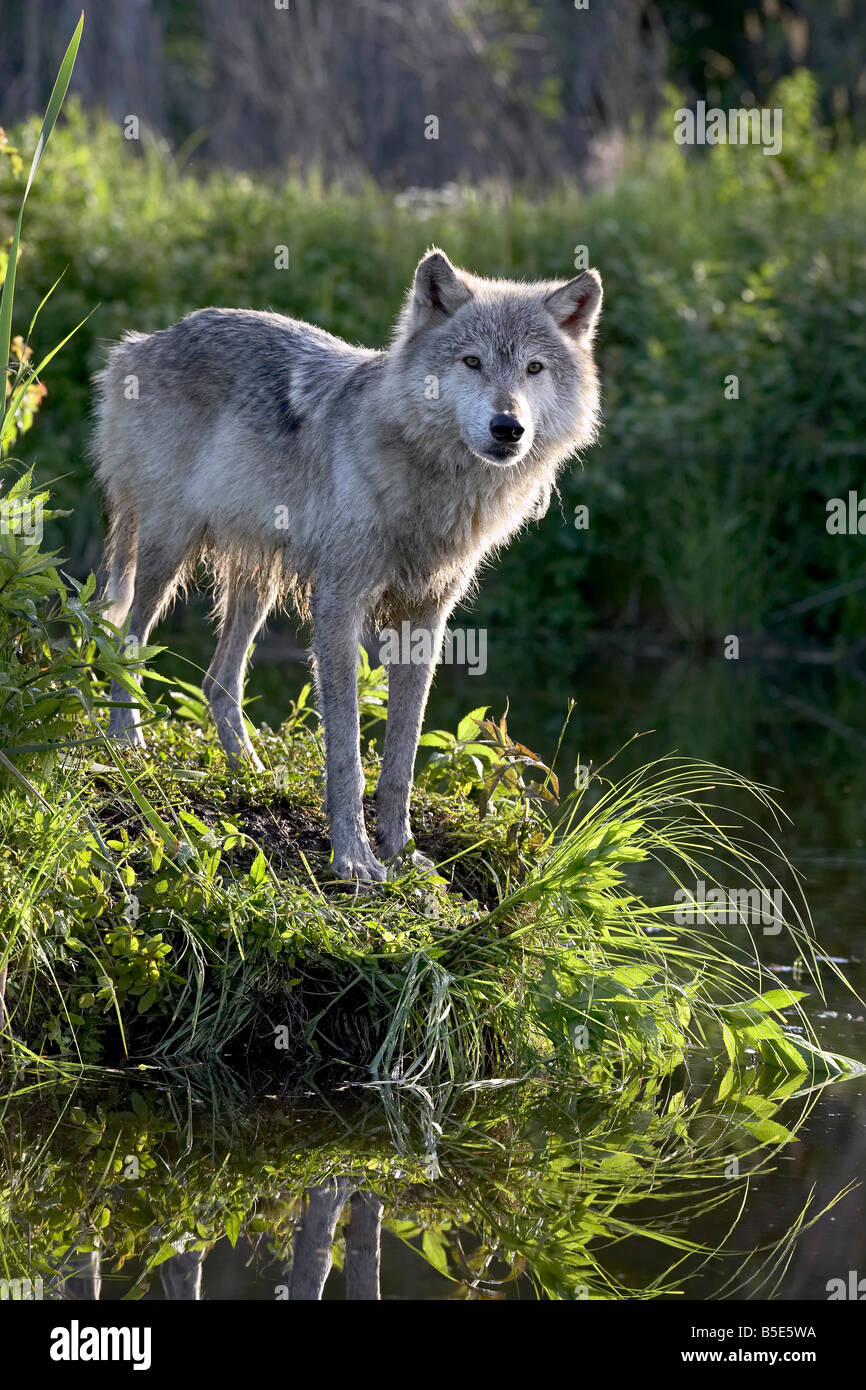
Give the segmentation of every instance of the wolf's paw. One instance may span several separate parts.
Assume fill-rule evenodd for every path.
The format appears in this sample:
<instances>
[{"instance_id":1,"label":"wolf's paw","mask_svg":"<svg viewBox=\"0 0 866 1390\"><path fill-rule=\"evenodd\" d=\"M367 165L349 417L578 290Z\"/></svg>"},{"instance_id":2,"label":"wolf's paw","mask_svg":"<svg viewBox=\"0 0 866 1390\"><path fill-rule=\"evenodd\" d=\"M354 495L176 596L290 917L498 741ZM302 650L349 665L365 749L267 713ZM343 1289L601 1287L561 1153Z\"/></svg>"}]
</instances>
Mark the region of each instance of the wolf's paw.
<instances>
[{"instance_id":1,"label":"wolf's paw","mask_svg":"<svg viewBox=\"0 0 866 1390\"><path fill-rule=\"evenodd\" d=\"M263 771L263 766L253 747L239 708L232 704L227 711L218 703L214 711L214 720L219 740L227 756L230 765L237 767L243 764L247 764L257 771Z\"/></svg>"},{"instance_id":2,"label":"wolf's paw","mask_svg":"<svg viewBox=\"0 0 866 1390\"><path fill-rule=\"evenodd\" d=\"M422 873L435 873L435 864L430 858L417 851L414 847L414 841L409 841L395 852L387 853L385 848L382 844L378 844L378 852L387 863L389 868L389 877L395 877L411 868Z\"/></svg>"},{"instance_id":3,"label":"wolf's paw","mask_svg":"<svg viewBox=\"0 0 866 1390\"><path fill-rule=\"evenodd\" d=\"M223 740L223 744L229 764L234 768L238 768L244 765L251 767L254 771L259 772L264 771L264 766L254 749L252 744L248 742L239 748L228 749Z\"/></svg>"},{"instance_id":4,"label":"wolf's paw","mask_svg":"<svg viewBox=\"0 0 866 1390\"><path fill-rule=\"evenodd\" d=\"M145 748L145 742L143 731L133 712L125 710L121 711L112 711L108 732L110 738L129 747ZM112 717L116 714L125 716L132 714L132 718L123 719Z\"/></svg>"},{"instance_id":5,"label":"wolf's paw","mask_svg":"<svg viewBox=\"0 0 866 1390\"><path fill-rule=\"evenodd\" d=\"M331 867L334 874L340 880L355 880L361 883L384 882L387 876L386 867L375 856L369 846L359 845L339 855L335 850Z\"/></svg>"},{"instance_id":6,"label":"wolf's paw","mask_svg":"<svg viewBox=\"0 0 866 1390\"><path fill-rule=\"evenodd\" d=\"M415 850L412 855L412 864L418 871L426 873L431 873L436 871L436 866L434 861L427 856Z\"/></svg>"}]
</instances>

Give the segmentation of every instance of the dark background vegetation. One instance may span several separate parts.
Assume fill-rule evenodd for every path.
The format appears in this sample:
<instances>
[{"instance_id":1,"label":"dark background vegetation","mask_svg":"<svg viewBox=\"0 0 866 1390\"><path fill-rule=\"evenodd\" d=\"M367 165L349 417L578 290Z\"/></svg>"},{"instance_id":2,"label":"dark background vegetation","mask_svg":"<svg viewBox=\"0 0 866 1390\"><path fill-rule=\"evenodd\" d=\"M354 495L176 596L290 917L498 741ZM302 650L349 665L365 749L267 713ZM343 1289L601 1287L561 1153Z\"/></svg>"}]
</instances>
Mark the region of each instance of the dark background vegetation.
<instances>
[{"instance_id":1,"label":"dark background vegetation","mask_svg":"<svg viewBox=\"0 0 866 1390\"><path fill-rule=\"evenodd\" d=\"M697 0L596 0L576 14L573 0L358 0L290 0L282 13L269 0L92 0L86 6L87 30L70 89L118 122L131 112L186 154L194 145L198 159L241 168L310 169L356 182L369 176L389 189L498 176L540 185L557 174L572 177L637 123L659 113L666 78L713 105L763 104L776 80L805 64L819 83L821 115L862 131L866 112L866 35L855 0ZM40 110L81 7L79 0L1 0L0 86L8 113ZM419 141L423 118L437 112L444 128L438 143Z\"/></svg>"},{"instance_id":2,"label":"dark background vegetation","mask_svg":"<svg viewBox=\"0 0 866 1390\"><path fill-rule=\"evenodd\" d=\"M126 328L156 329L206 302L275 309L313 320L350 339L381 346L417 259L432 240L478 273L568 277L581 244L604 277L607 301L598 345L606 405L602 442L564 477L559 503L486 574L474 613L458 619L489 626L493 686L544 685L561 710L588 635L721 659L725 636L736 633L748 658L857 668L865 641L863 537L826 534L826 500L859 488L865 496L866 218L866 22L852 0L697 4L609 0L578 12L569 0L355 0L350 4L293 0L285 13L263 0L91 0L69 104L27 208L15 330L20 331L57 275L64 278L39 319L37 348L47 348L99 307L46 374L48 398L18 452L74 511L51 532L76 575L98 564L103 521L86 460L91 377L108 343ZM0 1L2 123L28 155L41 109L79 7L69 0ZM673 143L674 108L703 97L709 104L782 106L785 146L775 160L754 148L685 150ZM162 637L200 663L209 653L196 606L162 628ZM0 159L0 239L9 236L23 181ZM278 625L269 650L292 654L290 627ZM274 270L274 248L289 246L290 270ZM140 118L141 140L122 138L127 116ZM589 530L573 527L576 505L590 506ZM425 117L439 116L439 140L424 139ZM739 400L724 399L728 375L739 377Z\"/></svg>"}]
</instances>

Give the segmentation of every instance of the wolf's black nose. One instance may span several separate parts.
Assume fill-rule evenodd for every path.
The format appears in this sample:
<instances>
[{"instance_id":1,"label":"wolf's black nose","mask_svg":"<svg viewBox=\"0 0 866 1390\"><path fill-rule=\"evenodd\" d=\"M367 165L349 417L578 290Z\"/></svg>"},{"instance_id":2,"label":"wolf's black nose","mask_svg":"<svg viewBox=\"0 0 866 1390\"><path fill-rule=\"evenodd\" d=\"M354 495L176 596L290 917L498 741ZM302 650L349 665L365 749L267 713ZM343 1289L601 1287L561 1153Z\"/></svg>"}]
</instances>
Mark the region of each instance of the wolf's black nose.
<instances>
[{"instance_id":1,"label":"wolf's black nose","mask_svg":"<svg viewBox=\"0 0 866 1390\"><path fill-rule=\"evenodd\" d=\"M524 432L524 428L514 414L506 413L498 413L491 418L489 427L491 434L496 441L502 443L518 442Z\"/></svg>"}]
</instances>

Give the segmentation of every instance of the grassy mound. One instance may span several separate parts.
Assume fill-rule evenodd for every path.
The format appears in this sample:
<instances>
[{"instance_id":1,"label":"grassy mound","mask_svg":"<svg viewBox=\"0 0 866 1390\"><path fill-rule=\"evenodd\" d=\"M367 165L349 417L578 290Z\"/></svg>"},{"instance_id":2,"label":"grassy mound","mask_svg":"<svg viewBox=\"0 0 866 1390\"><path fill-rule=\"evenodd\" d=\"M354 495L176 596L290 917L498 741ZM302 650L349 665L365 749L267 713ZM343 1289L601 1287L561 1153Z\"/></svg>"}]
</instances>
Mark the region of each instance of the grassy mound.
<instances>
[{"instance_id":1,"label":"grassy mound","mask_svg":"<svg viewBox=\"0 0 866 1390\"><path fill-rule=\"evenodd\" d=\"M761 864L748 818L742 836L718 824L717 794L752 795L765 811L773 808L766 792L717 767L665 759L613 784L599 774L558 804L556 776L498 724L473 711L453 736L442 730L425 737L435 751L414 792L414 819L419 845L439 866L435 878L396 866L390 883L365 890L333 879L321 802L322 740L304 691L283 729L257 735L265 770L229 770L195 690L174 691L178 714L151 722L146 753L89 743L43 758L42 790L12 778L0 794L2 937L9 966L7 1044L20 1054L93 1062L148 1058L176 1060L245 1053L298 1069L318 1063L350 1068L355 1076L431 1082L576 1068L599 1081L635 1068L669 1072L694 1044L810 1076L836 1074L844 1064L821 1053L800 1027L789 1032L783 1014L803 996L775 983L754 962L748 930L676 924L674 892L688 882L781 883L767 867L776 851L768 836ZM378 733L387 714L381 673L362 666L360 684L369 790L378 772ZM788 931L817 984L817 970L806 917L791 894ZM647 871L647 897L636 895L625 871Z\"/></svg>"}]
</instances>

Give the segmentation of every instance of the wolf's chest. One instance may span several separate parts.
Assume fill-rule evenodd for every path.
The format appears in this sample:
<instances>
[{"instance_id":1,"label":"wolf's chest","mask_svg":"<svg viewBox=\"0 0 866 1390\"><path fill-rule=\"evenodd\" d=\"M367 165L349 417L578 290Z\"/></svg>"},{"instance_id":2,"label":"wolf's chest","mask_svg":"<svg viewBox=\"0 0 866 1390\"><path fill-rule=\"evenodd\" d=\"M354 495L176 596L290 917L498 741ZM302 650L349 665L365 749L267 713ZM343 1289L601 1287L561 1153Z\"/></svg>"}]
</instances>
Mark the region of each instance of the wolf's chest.
<instances>
[{"instance_id":1,"label":"wolf's chest","mask_svg":"<svg viewBox=\"0 0 866 1390\"><path fill-rule=\"evenodd\" d=\"M390 536L390 582L397 590L420 598L433 592L444 592L452 588L464 589L485 556L503 542L519 526L528 509L525 498L504 498L505 488L496 491L459 497L425 496L420 489L416 504L400 526L393 529Z\"/></svg>"}]
</instances>

